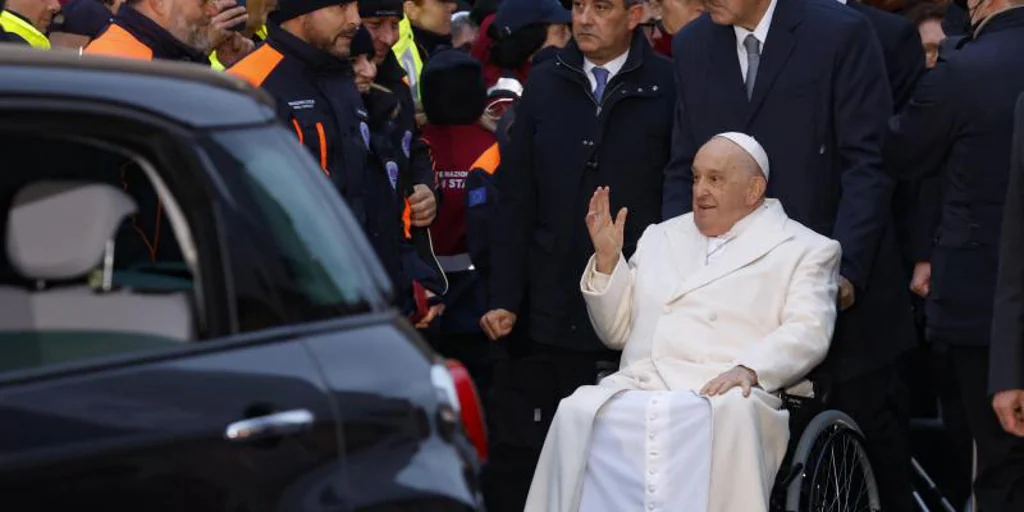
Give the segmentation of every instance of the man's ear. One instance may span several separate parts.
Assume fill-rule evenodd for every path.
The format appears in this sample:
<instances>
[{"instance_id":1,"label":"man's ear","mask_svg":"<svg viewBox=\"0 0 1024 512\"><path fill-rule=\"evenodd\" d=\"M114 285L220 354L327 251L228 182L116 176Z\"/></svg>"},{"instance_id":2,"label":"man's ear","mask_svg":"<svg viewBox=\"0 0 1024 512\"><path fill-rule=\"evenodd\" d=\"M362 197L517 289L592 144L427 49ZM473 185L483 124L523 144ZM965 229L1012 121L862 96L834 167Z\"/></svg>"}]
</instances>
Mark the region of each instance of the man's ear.
<instances>
[{"instance_id":1,"label":"man's ear","mask_svg":"<svg viewBox=\"0 0 1024 512\"><path fill-rule=\"evenodd\" d=\"M750 195L749 200L751 205L755 204L765 196L767 185L767 181L761 174L753 178L750 190Z\"/></svg>"},{"instance_id":2,"label":"man's ear","mask_svg":"<svg viewBox=\"0 0 1024 512\"><path fill-rule=\"evenodd\" d=\"M412 0L405 0L403 4L403 8L405 15L411 19L414 18L418 18L420 11L420 7Z\"/></svg>"},{"instance_id":3,"label":"man's ear","mask_svg":"<svg viewBox=\"0 0 1024 512\"><path fill-rule=\"evenodd\" d=\"M644 14L644 8L642 3L637 3L627 8L628 22L629 31L634 31L641 22ZM628 0L623 0L624 2L628 2Z\"/></svg>"}]
</instances>

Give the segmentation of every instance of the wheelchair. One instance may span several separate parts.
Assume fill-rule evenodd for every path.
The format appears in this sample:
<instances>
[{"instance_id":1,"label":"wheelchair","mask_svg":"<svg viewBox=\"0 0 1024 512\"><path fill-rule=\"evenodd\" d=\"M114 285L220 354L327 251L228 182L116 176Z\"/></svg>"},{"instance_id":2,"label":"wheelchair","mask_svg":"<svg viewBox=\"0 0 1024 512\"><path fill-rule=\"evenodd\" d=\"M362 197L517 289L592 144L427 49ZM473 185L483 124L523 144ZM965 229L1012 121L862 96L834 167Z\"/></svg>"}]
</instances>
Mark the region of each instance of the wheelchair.
<instances>
[{"instance_id":1,"label":"wheelchair","mask_svg":"<svg viewBox=\"0 0 1024 512\"><path fill-rule=\"evenodd\" d=\"M770 508L772 512L879 512L881 508L877 484L866 452L864 435L852 419L841 411L825 409L828 396L826 387L813 381L814 398L781 393L784 406L790 413L790 444L777 476L771 495Z\"/></svg>"}]
</instances>

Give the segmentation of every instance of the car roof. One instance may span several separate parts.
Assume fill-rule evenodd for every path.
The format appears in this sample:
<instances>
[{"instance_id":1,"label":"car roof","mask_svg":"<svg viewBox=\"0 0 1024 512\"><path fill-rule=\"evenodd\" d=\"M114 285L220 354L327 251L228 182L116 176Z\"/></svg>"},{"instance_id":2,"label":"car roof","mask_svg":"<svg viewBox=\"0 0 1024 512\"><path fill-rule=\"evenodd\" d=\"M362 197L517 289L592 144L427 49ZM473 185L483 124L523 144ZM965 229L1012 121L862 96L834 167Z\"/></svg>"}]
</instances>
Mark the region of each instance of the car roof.
<instances>
[{"instance_id":1,"label":"car roof","mask_svg":"<svg viewBox=\"0 0 1024 512\"><path fill-rule=\"evenodd\" d=\"M239 78L194 63L163 61L155 62L97 56L81 56L76 52L57 50L44 51L18 45L0 45L0 97L69 98L121 105L147 111L189 127L207 128L266 123L275 120L274 102L267 93L252 87Z\"/></svg>"}]
</instances>

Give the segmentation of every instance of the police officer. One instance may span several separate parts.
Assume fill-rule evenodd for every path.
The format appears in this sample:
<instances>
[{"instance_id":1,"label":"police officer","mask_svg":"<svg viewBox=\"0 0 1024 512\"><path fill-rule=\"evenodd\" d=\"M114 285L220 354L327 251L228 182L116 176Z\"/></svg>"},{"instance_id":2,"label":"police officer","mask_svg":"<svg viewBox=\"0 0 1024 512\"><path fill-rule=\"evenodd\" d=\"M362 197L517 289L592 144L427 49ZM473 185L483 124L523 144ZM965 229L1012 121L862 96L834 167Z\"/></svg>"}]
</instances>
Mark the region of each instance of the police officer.
<instances>
[{"instance_id":1,"label":"police officer","mask_svg":"<svg viewBox=\"0 0 1024 512\"><path fill-rule=\"evenodd\" d=\"M8 32L4 28L2 22L0 24L0 43L12 43L24 45L27 45L27 42L16 34ZM4 12L5 4L5 0L0 0L0 13Z\"/></svg>"},{"instance_id":2,"label":"police officer","mask_svg":"<svg viewBox=\"0 0 1024 512\"><path fill-rule=\"evenodd\" d=\"M989 346L1004 201L1008 185L1015 100L1024 89L1024 68L1019 50L1024 47L1024 0L967 0L973 30L959 50L940 54L938 65L924 77L903 113L892 120L886 143L886 158L903 179L935 174L941 175L943 192L941 220L931 257L932 274L927 307L929 340L948 346L960 389L960 396L977 449L977 468L974 490L980 511L1020 510L1024 503L1019 476L1024 470L1024 441L1003 431L992 411L986 385L989 369Z\"/></svg>"},{"instance_id":3,"label":"police officer","mask_svg":"<svg viewBox=\"0 0 1024 512\"><path fill-rule=\"evenodd\" d=\"M61 9L60 3L56 0L8 0L6 9L0 12L0 25L6 33L18 37L34 48L48 50L51 46L46 34L54 17Z\"/></svg>"},{"instance_id":4,"label":"police officer","mask_svg":"<svg viewBox=\"0 0 1024 512\"><path fill-rule=\"evenodd\" d=\"M429 151L422 139L416 120L416 110L410 86L410 81L392 49L399 38L399 26L404 17L402 0L364 0L359 2L360 18L372 37L374 49L374 61L377 67L376 83L384 89L377 88L374 95L388 91L400 102L394 122L401 135L400 149L409 161L414 193L408 198L412 225L416 227L427 227L435 220L440 197L436 187L433 165L430 160Z\"/></svg>"}]
</instances>

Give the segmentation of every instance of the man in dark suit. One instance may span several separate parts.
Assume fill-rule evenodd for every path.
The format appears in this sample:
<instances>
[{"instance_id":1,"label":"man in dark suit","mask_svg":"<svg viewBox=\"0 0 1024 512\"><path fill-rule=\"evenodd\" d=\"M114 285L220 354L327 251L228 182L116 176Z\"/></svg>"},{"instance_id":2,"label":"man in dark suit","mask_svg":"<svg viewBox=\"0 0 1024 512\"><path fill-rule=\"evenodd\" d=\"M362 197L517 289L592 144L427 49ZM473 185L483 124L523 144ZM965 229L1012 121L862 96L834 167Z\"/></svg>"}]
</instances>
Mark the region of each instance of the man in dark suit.
<instances>
[{"instance_id":1,"label":"man in dark suit","mask_svg":"<svg viewBox=\"0 0 1024 512\"><path fill-rule=\"evenodd\" d=\"M960 396L977 449L977 464L974 492L981 511L1024 510L1024 441L1013 437L1002 430L991 409L986 382L989 372L989 343L993 333L992 322L1001 229L1009 175L1014 105L1024 88L1024 67L1020 52L1024 45L1024 0L988 0L969 6L975 29L959 50L940 55L938 65L924 77L904 112L893 120L885 144L885 156L900 178L911 179L938 174L942 180L943 198L941 219L931 256L932 276L927 306L929 340L948 346L960 390Z\"/></svg>"},{"instance_id":2,"label":"man in dark suit","mask_svg":"<svg viewBox=\"0 0 1024 512\"><path fill-rule=\"evenodd\" d=\"M1024 160L1024 93L1017 101L1013 154L1002 227L999 267L994 304L989 381L989 391L994 394L993 408L1003 429L1018 438L1024 438L1024 257ZM1024 467L1018 465L1015 473L1014 502L1024 503ZM1007 446L1006 451L1016 450L1020 454L1020 442Z\"/></svg>"},{"instance_id":3,"label":"man in dark suit","mask_svg":"<svg viewBox=\"0 0 1024 512\"><path fill-rule=\"evenodd\" d=\"M910 98L918 81L925 70L925 56L919 32L912 22L903 17L867 5L858 0L839 0L866 17L871 24L882 48L895 111L901 111Z\"/></svg>"},{"instance_id":4,"label":"man in dark suit","mask_svg":"<svg viewBox=\"0 0 1024 512\"><path fill-rule=\"evenodd\" d=\"M768 196L779 199L790 217L842 243L841 314L830 353L818 379L832 383L831 405L847 411L858 422L868 438L868 449L881 487L884 509L894 511L911 509L905 405L895 398L902 387L892 362L915 343L906 282L893 232L891 202L893 182L882 168L881 147L886 121L894 110L883 54L871 25L863 15L832 0L708 0L709 15L694 22L675 39L673 51L679 87L671 163L666 170L664 213L667 219L691 210L692 159L697 148L717 132L740 131L754 135L773 157L772 168L780 170L769 185Z\"/></svg>"},{"instance_id":5,"label":"man in dark suit","mask_svg":"<svg viewBox=\"0 0 1024 512\"><path fill-rule=\"evenodd\" d=\"M503 149L497 178L500 197L494 227L488 311L480 323L491 339L505 338L518 323L526 336L512 340L509 352L528 353L497 368L490 416L495 418L490 472L508 488L522 482L520 493L503 493L502 499L488 499L488 507L521 511L545 434L560 400L582 385L595 383L601 368L617 368L619 353L607 349L594 333L578 284L593 249L585 223L591 197L598 186L610 186L613 208L628 207L624 253L630 256L645 227L661 220L663 170L668 160L675 89L671 62L654 52L638 27L644 10L639 0L577 0L573 7L573 41L552 60L532 69L510 132L509 152ZM509 458L529 459L528 467L517 475L502 469Z\"/></svg>"}]
</instances>

